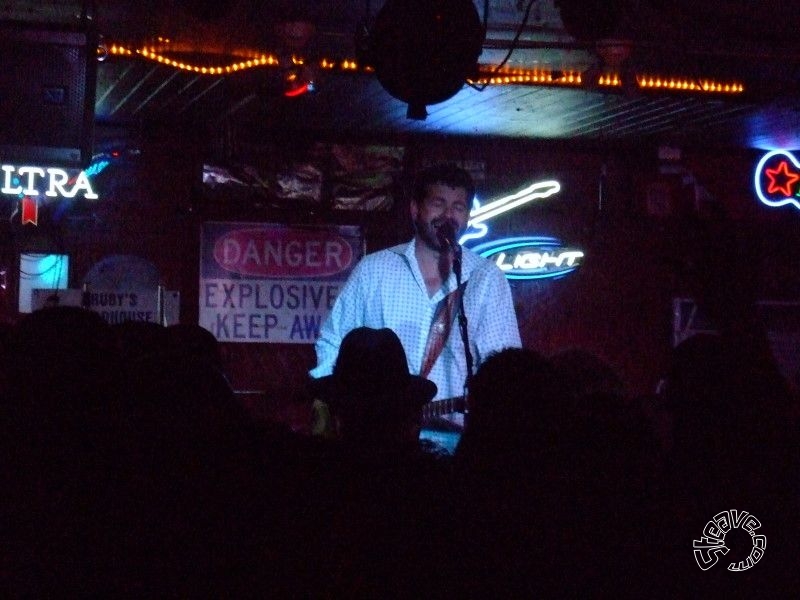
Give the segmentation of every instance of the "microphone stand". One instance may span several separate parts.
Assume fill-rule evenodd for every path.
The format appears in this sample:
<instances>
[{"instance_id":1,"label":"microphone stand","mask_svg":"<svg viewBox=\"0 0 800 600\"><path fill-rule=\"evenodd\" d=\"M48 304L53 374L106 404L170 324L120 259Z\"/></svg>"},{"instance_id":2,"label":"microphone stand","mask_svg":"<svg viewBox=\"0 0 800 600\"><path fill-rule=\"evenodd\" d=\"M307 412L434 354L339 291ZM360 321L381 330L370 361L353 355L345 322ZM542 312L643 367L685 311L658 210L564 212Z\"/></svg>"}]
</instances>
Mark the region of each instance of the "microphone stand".
<instances>
[{"instance_id":1,"label":"microphone stand","mask_svg":"<svg viewBox=\"0 0 800 600\"><path fill-rule=\"evenodd\" d=\"M464 426L467 427L469 410L466 400L473 373L473 357L470 349L468 331L468 322L464 306L464 293L459 293L458 319L459 329L464 347L465 359L467 370L466 379L464 385ZM457 240L452 246L452 267L456 278L457 290L461 289L462 265L462 249Z\"/></svg>"}]
</instances>

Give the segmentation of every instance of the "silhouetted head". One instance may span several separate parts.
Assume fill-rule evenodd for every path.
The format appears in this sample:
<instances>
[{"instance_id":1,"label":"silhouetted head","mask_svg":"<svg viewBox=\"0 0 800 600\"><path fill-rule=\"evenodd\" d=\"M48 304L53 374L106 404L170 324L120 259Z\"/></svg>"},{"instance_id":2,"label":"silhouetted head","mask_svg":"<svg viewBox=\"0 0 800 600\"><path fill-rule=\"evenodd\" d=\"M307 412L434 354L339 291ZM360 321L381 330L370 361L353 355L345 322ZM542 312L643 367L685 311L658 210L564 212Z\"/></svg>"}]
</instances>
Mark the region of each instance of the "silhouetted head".
<instances>
[{"instance_id":1,"label":"silhouetted head","mask_svg":"<svg viewBox=\"0 0 800 600\"><path fill-rule=\"evenodd\" d=\"M514 449L531 452L558 443L570 425L570 415L563 409L567 402L567 394L559 373L547 359L532 349L520 348L508 348L492 355L480 366L472 380L469 391L470 418L468 427L460 443L477 444L488 449Z\"/></svg>"},{"instance_id":2,"label":"silhouetted head","mask_svg":"<svg viewBox=\"0 0 800 600\"><path fill-rule=\"evenodd\" d=\"M365 327L359 327L349 332L343 339L332 375L312 380L312 389L317 397L328 403L336 416L344 420L345 429L351 431L356 430L366 433L368 429L381 429L394 424L420 419L422 406L433 398L437 390L436 385L428 379L409 373L406 355L398 336L388 328L377 329Z\"/></svg>"},{"instance_id":3,"label":"silhouetted head","mask_svg":"<svg viewBox=\"0 0 800 600\"><path fill-rule=\"evenodd\" d=\"M210 331L197 324L187 323L180 323L166 327L166 338L169 351L204 359L209 361L216 365L221 365L222 361L220 354L218 341Z\"/></svg>"}]
</instances>

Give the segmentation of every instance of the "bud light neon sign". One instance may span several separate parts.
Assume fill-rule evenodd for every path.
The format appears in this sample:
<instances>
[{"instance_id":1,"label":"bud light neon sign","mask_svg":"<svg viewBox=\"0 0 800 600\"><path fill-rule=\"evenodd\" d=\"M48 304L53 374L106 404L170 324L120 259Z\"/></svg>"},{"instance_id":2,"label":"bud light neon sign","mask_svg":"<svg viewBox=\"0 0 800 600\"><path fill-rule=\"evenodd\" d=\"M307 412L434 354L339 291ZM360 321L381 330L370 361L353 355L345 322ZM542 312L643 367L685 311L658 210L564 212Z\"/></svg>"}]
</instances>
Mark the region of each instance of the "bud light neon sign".
<instances>
[{"instance_id":1,"label":"bud light neon sign","mask_svg":"<svg viewBox=\"0 0 800 600\"><path fill-rule=\"evenodd\" d=\"M503 271L508 279L534 279L559 278L572 272L579 266L584 256L582 251L566 247L556 238L540 236L507 238L483 243L470 247L474 252L493 261ZM517 192L482 204L476 197L466 229L459 240L460 244L484 237L488 232L487 222L508 211L533 201L547 198L558 193L561 187L558 181L548 180L535 183Z\"/></svg>"},{"instance_id":2,"label":"bud light neon sign","mask_svg":"<svg viewBox=\"0 0 800 600\"><path fill-rule=\"evenodd\" d=\"M768 153L759 161L755 170L754 184L757 197L764 204L771 207L779 207L790 203L800 210L800 164L793 154L785 150L776 150Z\"/></svg>"},{"instance_id":3,"label":"bud light neon sign","mask_svg":"<svg viewBox=\"0 0 800 600\"><path fill-rule=\"evenodd\" d=\"M535 279L560 278L576 270L584 256L582 251L566 247L557 238L538 236L508 238L480 244L472 248L474 252L493 261L506 275L507 279Z\"/></svg>"}]
</instances>

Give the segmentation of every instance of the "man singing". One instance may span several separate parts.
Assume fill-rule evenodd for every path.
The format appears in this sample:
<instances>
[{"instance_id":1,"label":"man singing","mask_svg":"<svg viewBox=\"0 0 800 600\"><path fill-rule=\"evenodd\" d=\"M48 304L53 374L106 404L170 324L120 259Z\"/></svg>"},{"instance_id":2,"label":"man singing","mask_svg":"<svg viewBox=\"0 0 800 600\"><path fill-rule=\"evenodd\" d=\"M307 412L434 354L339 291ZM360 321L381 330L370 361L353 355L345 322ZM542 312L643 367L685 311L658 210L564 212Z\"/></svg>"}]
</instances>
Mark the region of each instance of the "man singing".
<instances>
[{"instance_id":1,"label":"man singing","mask_svg":"<svg viewBox=\"0 0 800 600\"><path fill-rule=\"evenodd\" d=\"M504 348L522 346L509 285L502 271L492 262L459 245L457 241L466 228L475 191L474 183L468 171L451 164L439 164L421 171L416 178L410 210L415 232L414 237L408 242L367 255L357 265L343 287L330 314L322 326L316 346L317 365L309 374L316 379L332 372L341 341L348 332L357 327L390 328L399 336L408 358L410 372L432 380L439 389L433 401L464 397L471 363L473 372L489 354ZM463 304L463 317L458 317Z\"/></svg>"}]
</instances>

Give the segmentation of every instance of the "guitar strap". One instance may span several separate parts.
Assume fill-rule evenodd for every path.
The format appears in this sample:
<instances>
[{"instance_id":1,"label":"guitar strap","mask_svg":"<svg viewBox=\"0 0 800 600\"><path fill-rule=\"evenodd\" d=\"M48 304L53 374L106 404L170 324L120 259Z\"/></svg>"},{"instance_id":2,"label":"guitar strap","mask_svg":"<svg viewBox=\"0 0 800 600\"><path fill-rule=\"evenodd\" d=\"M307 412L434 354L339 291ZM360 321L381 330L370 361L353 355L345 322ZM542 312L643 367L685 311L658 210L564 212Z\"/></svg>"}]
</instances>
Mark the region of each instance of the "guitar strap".
<instances>
[{"instance_id":1,"label":"guitar strap","mask_svg":"<svg viewBox=\"0 0 800 600\"><path fill-rule=\"evenodd\" d=\"M449 336L455 316L461 297L468 282L464 282L460 287L450 293L440 301L436 308L430 327L426 344L420 375L427 378L434 364L438 358Z\"/></svg>"}]
</instances>

